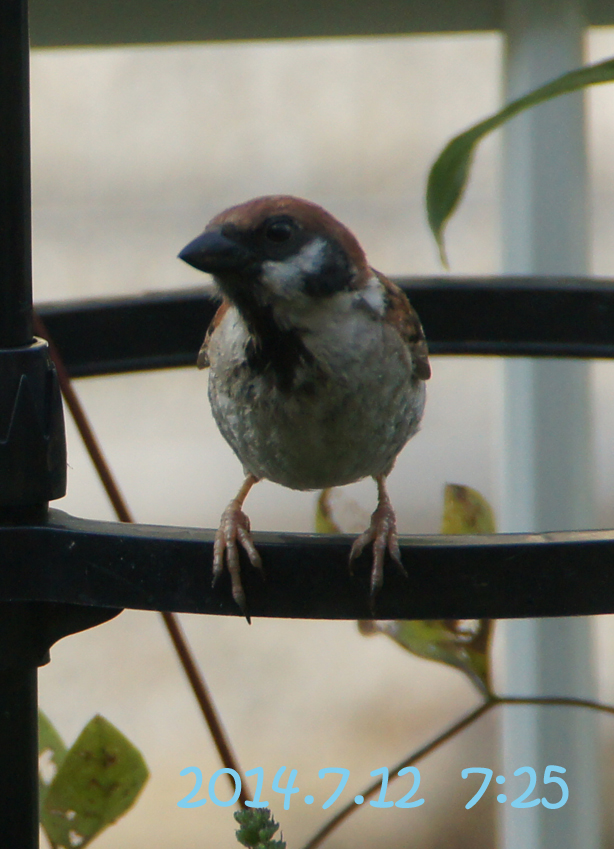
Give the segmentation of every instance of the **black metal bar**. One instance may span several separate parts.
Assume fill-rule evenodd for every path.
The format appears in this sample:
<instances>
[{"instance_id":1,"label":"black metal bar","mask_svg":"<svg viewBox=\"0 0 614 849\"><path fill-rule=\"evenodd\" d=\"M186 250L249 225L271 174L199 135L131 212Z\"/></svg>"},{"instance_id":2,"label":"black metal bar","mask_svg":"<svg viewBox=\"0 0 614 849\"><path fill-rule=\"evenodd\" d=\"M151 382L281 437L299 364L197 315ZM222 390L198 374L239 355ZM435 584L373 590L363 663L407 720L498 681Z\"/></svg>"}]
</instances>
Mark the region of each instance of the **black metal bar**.
<instances>
[{"instance_id":1,"label":"black metal bar","mask_svg":"<svg viewBox=\"0 0 614 849\"><path fill-rule=\"evenodd\" d=\"M25 350L32 341L32 313L30 229L29 100L29 58L27 0L4 0L0 4L0 350L1 359L0 420L16 411L27 416L37 404L30 396L28 378L20 373L21 363L14 360L14 350ZM7 846L36 849L38 844L37 662L33 657L20 657L22 646L3 642L5 651L0 672L0 829ZM28 497L28 484L23 481L20 465L25 443L12 427L12 417L7 428L0 421L0 482L9 488L0 499L0 519L8 520L7 513L37 510ZM14 612L3 605L2 632L7 628Z\"/></svg>"},{"instance_id":2,"label":"black metal bar","mask_svg":"<svg viewBox=\"0 0 614 849\"><path fill-rule=\"evenodd\" d=\"M141 297L118 298L40 305L37 309L58 349L71 377L145 370L194 364L207 327L216 310L216 301L210 290L201 290L147 294Z\"/></svg>"},{"instance_id":3,"label":"black metal bar","mask_svg":"<svg viewBox=\"0 0 614 849\"><path fill-rule=\"evenodd\" d=\"M0 4L0 349L29 345L32 340L31 296L31 266L30 243L31 237L29 139L29 54L27 4L26 0L3 0Z\"/></svg>"},{"instance_id":4,"label":"black metal bar","mask_svg":"<svg viewBox=\"0 0 614 849\"><path fill-rule=\"evenodd\" d=\"M33 339L32 324L30 159L29 128L29 56L27 0L1 0L0 5L0 523L23 523L44 517L49 499L60 497L65 492L66 458L61 398L45 342ZM38 795L37 666L46 661L50 642L69 632L75 620L72 607L20 602L0 605L0 829L3 845L31 849L38 847L39 824ZM100 610L93 610L84 619L100 622ZM114 611L103 611L102 618L107 619Z\"/></svg>"},{"instance_id":5,"label":"black metal bar","mask_svg":"<svg viewBox=\"0 0 614 849\"><path fill-rule=\"evenodd\" d=\"M614 613L614 530L523 535L419 536L401 538L401 548L408 575L406 579L389 567L374 612L379 619L455 619L585 615ZM106 607L240 615L231 595L226 575L211 589L213 531L110 523L75 518L51 509L48 522L26 527L0 527L0 545L3 567L0 573L0 602L25 600ZM366 554L356 565L354 578L348 572L350 536L257 533L253 535L263 559L266 580L247 565L242 570L251 615L275 617L347 619L372 618L368 602L370 563Z\"/></svg>"},{"instance_id":6,"label":"black metal bar","mask_svg":"<svg viewBox=\"0 0 614 849\"><path fill-rule=\"evenodd\" d=\"M30 162L29 127L29 53L27 0L3 0L0 4L0 521L4 520L3 509L34 508L64 494L66 479L66 454L61 401L54 370L49 358L46 343L33 340L32 323Z\"/></svg>"},{"instance_id":7,"label":"black metal bar","mask_svg":"<svg viewBox=\"0 0 614 849\"><path fill-rule=\"evenodd\" d=\"M37 697L37 667L48 661L50 646L62 637L107 621L117 615L118 610L39 602L24 601L0 604L0 763L0 828L2 835L1 846L34 849L38 846L39 827L38 794Z\"/></svg>"},{"instance_id":8,"label":"black metal bar","mask_svg":"<svg viewBox=\"0 0 614 849\"><path fill-rule=\"evenodd\" d=\"M37 737L37 665L0 670L0 747L1 757L0 780L0 828L2 832L2 843L7 847L21 847L31 849L38 847L38 750Z\"/></svg>"},{"instance_id":9,"label":"black metal bar","mask_svg":"<svg viewBox=\"0 0 614 849\"><path fill-rule=\"evenodd\" d=\"M66 482L66 453L61 399L53 366L49 358L46 343L33 340L32 322L30 161L29 128L29 53L27 0L3 0L0 4L0 521L6 520L4 509L34 508L64 495Z\"/></svg>"},{"instance_id":10,"label":"black metal bar","mask_svg":"<svg viewBox=\"0 0 614 849\"><path fill-rule=\"evenodd\" d=\"M614 281L585 278L503 277L495 278L465 278L434 277L399 279L420 314L432 354L574 357L614 357ZM192 365L217 304L210 288L130 297L41 305L39 310L70 372L73 377Z\"/></svg>"}]
</instances>

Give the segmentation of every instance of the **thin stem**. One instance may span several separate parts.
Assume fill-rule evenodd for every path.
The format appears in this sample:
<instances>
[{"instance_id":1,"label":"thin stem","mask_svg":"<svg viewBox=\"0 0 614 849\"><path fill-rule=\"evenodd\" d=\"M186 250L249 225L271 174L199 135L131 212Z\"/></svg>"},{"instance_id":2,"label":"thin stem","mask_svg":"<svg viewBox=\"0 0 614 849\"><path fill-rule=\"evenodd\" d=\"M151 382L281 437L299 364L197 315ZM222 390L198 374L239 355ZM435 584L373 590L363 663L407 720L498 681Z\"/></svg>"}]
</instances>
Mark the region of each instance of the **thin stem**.
<instances>
[{"instance_id":1,"label":"thin stem","mask_svg":"<svg viewBox=\"0 0 614 849\"><path fill-rule=\"evenodd\" d=\"M231 768L239 774L241 785L239 799L241 804L245 809L245 800L252 798L244 775L240 767L213 701L203 675L197 665L190 650L178 617L170 612L160 612L190 684L206 721L221 760L224 766ZM228 775L231 786L234 792L234 780L232 776Z\"/></svg>"},{"instance_id":2,"label":"thin stem","mask_svg":"<svg viewBox=\"0 0 614 849\"><path fill-rule=\"evenodd\" d=\"M61 390L64 398L119 521L133 524L134 518L119 488L83 407L72 385L71 379L60 355L43 322L35 312L33 318L35 334L47 340L51 357L55 365ZM241 781L240 803L244 808L246 799L251 798L247 783L232 748L203 676L196 663L178 619L173 612L162 612L161 615L174 647L208 727L217 750L224 767L233 769L239 774ZM229 780L234 792L234 779L229 775Z\"/></svg>"},{"instance_id":3,"label":"thin stem","mask_svg":"<svg viewBox=\"0 0 614 849\"><path fill-rule=\"evenodd\" d=\"M428 743L389 769L389 783L395 780L399 771L405 767L413 765L466 728L492 708L499 706L530 705L536 706L549 705L554 706L577 707L599 711L614 715L614 706L607 705L591 700L573 697L530 697L500 696L490 692L483 703ZM315 849L326 837L358 808L352 800L324 825L302 849ZM376 781L360 793L366 799L375 795L380 788L382 781Z\"/></svg>"},{"instance_id":4,"label":"thin stem","mask_svg":"<svg viewBox=\"0 0 614 849\"><path fill-rule=\"evenodd\" d=\"M70 377L59 352L53 341L50 337L40 316L35 312L33 318L34 333L47 340L50 354L55 366L61 391L93 464L107 494L119 521L133 524L135 520L116 482L104 455L102 449L72 384Z\"/></svg>"},{"instance_id":5,"label":"thin stem","mask_svg":"<svg viewBox=\"0 0 614 849\"><path fill-rule=\"evenodd\" d=\"M545 705L558 706L579 707L607 713L614 715L614 706L602 704L596 701L573 697L527 697L505 696L492 695L493 702L498 705L532 705L536 706Z\"/></svg>"},{"instance_id":6,"label":"thin stem","mask_svg":"<svg viewBox=\"0 0 614 849\"><path fill-rule=\"evenodd\" d=\"M390 781L396 779L396 773L405 767L413 765L471 724L488 711L498 703L496 697L489 696L484 702L422 747L394 766L389 769ZM302 849L316 849L330 833L356 810L358 810L353 798L312 837ZM377 780L359 793L366 800L376 795L381 785L381 780Z\"/></svg>"}]
</instances>

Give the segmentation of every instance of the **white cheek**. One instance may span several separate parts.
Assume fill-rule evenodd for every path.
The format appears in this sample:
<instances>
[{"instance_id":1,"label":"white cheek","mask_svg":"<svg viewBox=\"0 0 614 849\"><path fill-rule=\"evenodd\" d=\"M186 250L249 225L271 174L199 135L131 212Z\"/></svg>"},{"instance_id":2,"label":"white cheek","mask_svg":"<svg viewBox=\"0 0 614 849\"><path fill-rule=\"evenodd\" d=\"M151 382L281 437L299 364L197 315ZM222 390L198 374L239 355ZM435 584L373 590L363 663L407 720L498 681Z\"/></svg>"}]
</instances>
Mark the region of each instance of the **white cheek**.
<instances>
[{"instance_id":1,"label":"white cheek","mask_svg":"<svg viewBox=\"0 0 614 849\"><path fill-rule=\"evenodd\" d=\"M274 261L270 260L263 263L262 268L262 281L272 292L282 297L294 296L298 290L302 289L303 281L305 275L317 273L323 267L325 254L327 246L324 239L316 238L303 247L297 255L284 261Z\"/></svg>"},{"instance_id":2,"label":"white cheek","mask_svg":"<svg viewBox=\"0 0 614 849\"><path fill-rule=\"evenodd\" d=\"M365 288L361 290L360 294L362 298L374 312L380 316L384 314L386 308L383 289L382 285L376 277L372 276L369 280Z\"/></svg>"}]
</instances>

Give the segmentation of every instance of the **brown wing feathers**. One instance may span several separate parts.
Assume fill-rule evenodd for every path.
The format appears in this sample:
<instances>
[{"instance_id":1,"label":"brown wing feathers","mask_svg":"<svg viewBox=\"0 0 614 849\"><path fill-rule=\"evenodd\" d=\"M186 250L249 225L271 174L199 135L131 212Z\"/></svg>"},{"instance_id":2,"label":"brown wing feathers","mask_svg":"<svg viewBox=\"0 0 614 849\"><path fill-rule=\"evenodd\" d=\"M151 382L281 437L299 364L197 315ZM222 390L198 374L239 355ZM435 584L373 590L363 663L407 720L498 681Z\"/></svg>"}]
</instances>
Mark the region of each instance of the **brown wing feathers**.
<instances>
[{"instance_id":1,"label":"brown wing feathers","mask_svg":"<svg viewBox=\"0 0 614 849\"><path fill-rule=\"evenodd\" d=\"M402 290L381 273L374 271L380 281L385 287L388 306L386 313L386 318L397 330L412 352L415 375L422 380L430 379L431 371L428 356L428 348L424 332L417 314Z\"/></svg>"}]
</instances>

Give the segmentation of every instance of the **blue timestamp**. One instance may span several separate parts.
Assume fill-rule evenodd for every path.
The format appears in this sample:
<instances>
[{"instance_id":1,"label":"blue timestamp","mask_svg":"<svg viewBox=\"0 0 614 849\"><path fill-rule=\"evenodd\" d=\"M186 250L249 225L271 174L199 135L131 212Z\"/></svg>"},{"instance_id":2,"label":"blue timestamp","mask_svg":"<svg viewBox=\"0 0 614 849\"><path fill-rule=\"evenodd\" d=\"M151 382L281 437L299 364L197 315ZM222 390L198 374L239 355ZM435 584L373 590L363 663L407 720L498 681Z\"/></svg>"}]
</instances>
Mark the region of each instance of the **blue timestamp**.
<instances>
[{"instance_id":1,"label":"blue timestamp","mask_svg":"<svg viewBox=\"0 0 614 849\"><path fill-rule=\"evenodd\" d=\"M528 799L534 793L537 783L536 770L529 766L520 767L514 772L514 776L528 775L529 779L526 789L516 798L511 801L511 807L525 809L534 807L540 804L549 809L558 809L565 805L569 797L569 791L567 783L558 775L552 773L564 774L567 769L554 765L548 765L544 770L543 784L555 784L560 787L561 795L558 800L550 801L545 797ZM464 768L461 773L462 778L466 779L470 774L482 774L484 777L478 790L465 806L466 810L472 808L481 798L487 790L493 775L493 770L488 768ZM506 794L501 793L496 796L499 803L504 803L508 800ZM494 779L500 785L505 783L505 776L499 775Z\"/></svg>"},{"instance_id":2,"label":"blue timestamp","mask_svg":"<svg viewBox=\"0 0 614 849\"><path fill-rule=\"evenodd\" d=\"M373 777L382 776L378 798L369 802L371 806L378 808L386 808L394 806L401 808L413 808L424 804L424 799L410 800L415 794L420 784L420 773L416 767L408 766L396 773L400 776L411 774L413 781L409 791L396 801L386 800L389 772L386 767L376 769L369 774ZM234 805L238 799L241 791L241 778L235 770L228 768L223 768L216 771L211 777L208 784L208 796L215 805L226 807ZM300 793L300 788L294 785L297 775L297 769L291 769L284 785L282 783L287 768L283 765L275 774L271 787L274 792L282 795L284 799L284 809L288 811L292 795ZM346 785L350 775L350 769L330 767L318 770L318 779L325 779L328 775L338 776L337 786L322 805L322 809L327 809L338 799ZM206 803L206 798L194 799L202 787L202 771L197 767L188 767L181 770L180 775L195 774L196 780L191 792L176 804L180 807L189 808L200 807ZM264 771L261 766L245 772L246 778L253 775L257 777L256 792L253 800L246 800L246 806L256 808L269 807L269 801L261 799L264 781ZM216 781L225 773L233 778L235 786L234 794L227 800L221 800L216 794ZM315 797L309 794L303 798L304 803L309 805L314 803ZM356 795L353 801L359 805L365 802L364 796Z\"/></svg>"},{"instance_id":3,"label":"blue timestamp","mask_svg":"<svg viewBox=\"0 0 614 849\"><path fill-rule=\"evenodd\" d=\"M220 768L210 777L207 787L207 797L201 794L203 779L202 771L197 767L186 767L179 772L181 776L194 775L194 785L189 793L176 803L180 808L199 808L209 800L215 805L223 807L233 806L240 797L242 785L241 778L237 771L230 768ZM565 768L549 764L544 771L543 784L556 784L560 790L560 798L550 800L545 797L529 798L534 793L537 783L536 771L531 767L521 767L514 772L514 776L529 775L528 784L522 793L511 801L511 806L517 808L530 808L540 804L549 809L561 808L569 800L568 784L559 776L566 772ZM389 768L383 767L370 772L372 778L380 778L378 798L370 800L369 805L376 808L417 808L424 804L425 798L414 798L420 786L421 777L418 768L408 765L396 773L398 777L410 776L412 782L408 791L395 800L387 799L389 776ZM282 796L284 809L289 810L292 797L300 793L300 788L295 784L298 772L291 768L286 776L287 767L282 766L276 772L271 785L271 791ZM318 770L318 779L330 781L329 776L337 779L337 785L328 785L329 796L320 804L323 810L333 805L341 795L350 777L350 770L345 768L329 767ZM493 777L493 769L477 767L462 769L461 778L466 779L474 773L484 776L479 789L465 805L466 810L472 808L484 795ZM270 806L269 800L263 800L264 772L263 767L257 767L246 772L246 777L256 776L256 790L253 800L245 800L245 806L253 808L265 808ZM228 799L218 797L217 782L224 775L228 775L234 783L234 791ZM314 795L308 794L301 799L305 804L310 805L316 801ZM359 794L354 797L354 803L359 806L365 802L365 797ZM506 782L505 775L496 775L495 782L500 785ZM507 801L506 794L501 793L496 797L499 804Z\"/></svg>"}]
</instances>

